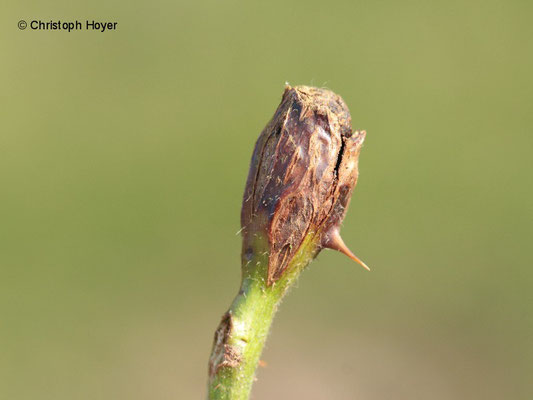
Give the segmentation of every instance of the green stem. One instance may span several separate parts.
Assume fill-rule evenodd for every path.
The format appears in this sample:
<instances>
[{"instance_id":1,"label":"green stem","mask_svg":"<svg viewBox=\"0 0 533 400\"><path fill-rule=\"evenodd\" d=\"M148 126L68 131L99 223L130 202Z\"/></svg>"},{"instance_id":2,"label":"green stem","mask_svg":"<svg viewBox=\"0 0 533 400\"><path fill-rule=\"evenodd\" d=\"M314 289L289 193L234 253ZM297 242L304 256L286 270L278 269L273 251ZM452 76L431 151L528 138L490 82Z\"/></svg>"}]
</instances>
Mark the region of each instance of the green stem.
<instances>
[{"instance_id":1,"label":"green stem","mask_svg":"<svg viewBox=\"0 0 533 400\"><path fill-rule=\"evenodd\" d=\"M281 279L271 286L266 285L266 280L268 265L268 251L264 251L266 242L260 238L255 241L253 256L243 266L243 274L240 290L228 311L223 317L215 336L215 341L210 360L210 372L208 394L210 400L248 400L254 378L255 371L275 313L284 295L296 280L299 274L316 254L315 235L311 233L306 239Z\"/></svg>"}]
</instances>

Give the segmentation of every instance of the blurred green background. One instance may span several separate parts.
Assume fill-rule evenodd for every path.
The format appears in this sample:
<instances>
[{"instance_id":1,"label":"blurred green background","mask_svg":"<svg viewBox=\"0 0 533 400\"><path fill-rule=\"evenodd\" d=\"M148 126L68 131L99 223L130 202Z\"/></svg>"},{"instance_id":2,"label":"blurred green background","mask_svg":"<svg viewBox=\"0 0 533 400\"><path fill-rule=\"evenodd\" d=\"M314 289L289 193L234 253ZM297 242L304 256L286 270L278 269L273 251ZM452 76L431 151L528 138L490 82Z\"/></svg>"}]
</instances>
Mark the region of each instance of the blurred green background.
<instances>
[{"instance_id":1,"label":"blurred green background","mask_svg":"<svg viewBox=\"0 0 533 400\"><path fill-rule=\"evenodd\" d=\"M0 82L0 398L13 400L106 399L204 399L207 365L214 328L239 287L239 217L241 198L254 142L279 103L285 82L328 87L343 96L351 110L355 127L369 132L360 161L360 180L342 230L347 244L373 269L370 274L338 253L323 251L284 302L274 324L254 390L254 399L533 399L533 273L530 253L533 230L532 164L533 88L533 4L526 1L214 1L46 2L9 0L2 8ZM19 31L18 20L118 20L117 32Z\"/></svg>"}]
</instances>

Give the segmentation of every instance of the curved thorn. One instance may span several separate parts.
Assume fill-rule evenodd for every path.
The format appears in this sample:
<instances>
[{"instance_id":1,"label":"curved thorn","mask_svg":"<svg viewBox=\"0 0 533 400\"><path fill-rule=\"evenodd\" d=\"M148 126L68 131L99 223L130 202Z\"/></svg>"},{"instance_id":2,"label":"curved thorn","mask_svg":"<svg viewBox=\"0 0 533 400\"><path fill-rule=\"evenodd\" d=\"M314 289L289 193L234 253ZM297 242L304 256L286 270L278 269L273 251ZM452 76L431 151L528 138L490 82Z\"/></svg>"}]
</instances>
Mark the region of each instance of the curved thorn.
<instances>
[{"instance_id":1,"label":"curved thorn","mask_svg":"<svg viewBox=\"0 0 533 400\"><path fill-rule=\"evenodd\" d=\"M339 230L335 229L325 235L325 239L322 243L323 247L338 251L344 254L354 261L361 265L364 268L370 271L370 268L361 260L354 254L351 251L346 245L340 235Z\"/></svg>"}]
</instances>

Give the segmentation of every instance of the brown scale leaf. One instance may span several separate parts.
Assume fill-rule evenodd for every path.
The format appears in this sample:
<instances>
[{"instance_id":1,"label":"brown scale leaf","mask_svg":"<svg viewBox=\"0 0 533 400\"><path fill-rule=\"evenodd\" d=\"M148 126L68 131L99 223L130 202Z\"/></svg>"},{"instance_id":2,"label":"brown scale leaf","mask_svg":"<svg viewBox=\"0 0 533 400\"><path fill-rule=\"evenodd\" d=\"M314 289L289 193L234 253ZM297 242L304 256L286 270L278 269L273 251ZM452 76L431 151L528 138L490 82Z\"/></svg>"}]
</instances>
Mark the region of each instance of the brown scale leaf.
<instances>
[{"instance_id":1,"label":"brown scale leaf","mask_svg":"<svg viewBox=\"0 0 533 400\"><path fill-rule=\"evenodd\" d=\"M303 86L293 87L288 86L272 119L267 125L256 142L246 186L241 214L241 222L244 238L261 228L267 234L270 246L268 276L269 286L280 278L309 232L321 233L320 246L333 248L348 253L338 233L358 177L357 161L366 132L352 132L350 113L342 98L329 90Z\"/></svg>"}]
</instances>

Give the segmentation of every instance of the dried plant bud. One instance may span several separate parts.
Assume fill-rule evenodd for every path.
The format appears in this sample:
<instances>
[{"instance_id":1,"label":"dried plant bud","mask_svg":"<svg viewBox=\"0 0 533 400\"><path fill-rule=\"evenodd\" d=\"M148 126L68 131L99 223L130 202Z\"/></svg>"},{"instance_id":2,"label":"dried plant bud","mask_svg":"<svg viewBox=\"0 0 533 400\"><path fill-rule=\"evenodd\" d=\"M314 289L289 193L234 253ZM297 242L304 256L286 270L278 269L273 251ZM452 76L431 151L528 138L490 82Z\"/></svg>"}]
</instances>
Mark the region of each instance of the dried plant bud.
<instances>
[{"instance_id":1,"label":"dried plant bud","mask_svg":"<svg viewBox=\"0 0 533 400\"><path fill-rule=\"evenodd\" d=\"M316 250L326 247L341 251L367 268L344 244L338 233L358 177L358 156L365 137L365 131L352 131L350 113L342 98L329 90L303 86L289 87L285 89L282 100L272 119L267 125L256 142L246 186L241 214L241 223L243 235L243 255L249 255L252 236L258 233L266 235L269 245L269 254L267 284L271 285L281 277L308 234L316 234Z\"/></svg>"}]
</instances>

